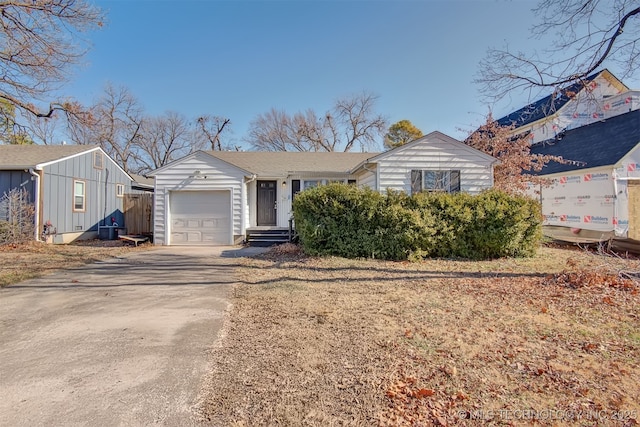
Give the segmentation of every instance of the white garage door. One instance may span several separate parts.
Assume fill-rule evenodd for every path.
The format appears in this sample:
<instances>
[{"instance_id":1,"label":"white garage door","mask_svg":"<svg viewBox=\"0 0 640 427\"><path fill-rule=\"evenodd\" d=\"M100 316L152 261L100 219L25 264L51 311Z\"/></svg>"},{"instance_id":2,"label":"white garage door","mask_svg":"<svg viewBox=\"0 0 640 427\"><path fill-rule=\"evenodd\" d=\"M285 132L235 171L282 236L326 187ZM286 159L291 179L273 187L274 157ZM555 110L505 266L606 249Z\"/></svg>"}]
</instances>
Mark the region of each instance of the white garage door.
<instances>
[{"instance_id":1,"label":"white garage door","mask_svg":"<svg viewBox=\"0 0 640 427\"><path fill-rule=\"evenodd\" d=\"M230 197L230 191L172 191L170 195L171 240L170 245L227 245L231 243Z\"/></svg>"}]
</instances>

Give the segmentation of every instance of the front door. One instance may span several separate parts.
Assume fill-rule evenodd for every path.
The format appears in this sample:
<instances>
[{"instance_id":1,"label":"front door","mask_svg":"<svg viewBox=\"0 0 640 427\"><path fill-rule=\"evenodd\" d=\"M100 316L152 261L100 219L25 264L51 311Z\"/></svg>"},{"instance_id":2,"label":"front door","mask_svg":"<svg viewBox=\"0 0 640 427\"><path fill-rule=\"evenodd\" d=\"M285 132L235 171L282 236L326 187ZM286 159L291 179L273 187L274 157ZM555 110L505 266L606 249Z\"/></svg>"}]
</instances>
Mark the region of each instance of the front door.
<instances>
[{"instance_id":1,"label":"front door","mask_svg":"<svg viewBox=\"0 0 640 427\"><path fill-rule=\"evenodd\" d=\"M277 181L257 181L257 226L275 226L277 223L276 215L277 211L276 197Z\"/></svg>"}]
</instances>

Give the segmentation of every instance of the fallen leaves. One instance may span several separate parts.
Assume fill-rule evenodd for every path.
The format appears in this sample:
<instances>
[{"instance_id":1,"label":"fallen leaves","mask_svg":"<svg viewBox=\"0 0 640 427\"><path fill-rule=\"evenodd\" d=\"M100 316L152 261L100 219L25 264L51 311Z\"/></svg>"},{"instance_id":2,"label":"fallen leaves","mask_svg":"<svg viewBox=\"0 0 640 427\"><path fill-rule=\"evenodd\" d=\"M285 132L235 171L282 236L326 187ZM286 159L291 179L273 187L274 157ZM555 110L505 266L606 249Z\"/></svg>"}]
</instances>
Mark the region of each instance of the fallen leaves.
<instances>
[{"instance_id":1,"label":"fallen leaves","mask_svg":"<svg viewBox=\"0 0 640 427\"><path fill-rule=\"evenodd\" d=\"M41 276L59 269L69 268L102 259L108 258L132 251L140 251L150 247L142 245L138 247L129 246L119 240L109 241L91 240L68 245L55 245L38 242L32 242L24 244L18 244L0 245L0 287L10 285L28 279Z\"/></svg>"},{"instance_id":2,"label":"fallen leaves","mask_svg":"<svg viewBox=\"0 0 640 427\"><path fill-rule=\"evenodd\" d=\"M640 410L640 364L640 317L637 312L640 301L632 277L617 272L637 270L637 260L622 261L608 272L588 252L547 248L535 259L508 259L480 262L433 260L413 264L324 258L249 260L239 275L245 283L236 287L229 330L215 357L216 374L212 375L205 413L214 424L283 425L430 426L521 425L513 414L582 411ZM536 417L534 425L564 425L556 420ZM241 382L249 377L253 386L248 390ZM320 321L319 313L331 312ZM477 417L494 414L488 419Z\"/></svg>"}]
</instances>

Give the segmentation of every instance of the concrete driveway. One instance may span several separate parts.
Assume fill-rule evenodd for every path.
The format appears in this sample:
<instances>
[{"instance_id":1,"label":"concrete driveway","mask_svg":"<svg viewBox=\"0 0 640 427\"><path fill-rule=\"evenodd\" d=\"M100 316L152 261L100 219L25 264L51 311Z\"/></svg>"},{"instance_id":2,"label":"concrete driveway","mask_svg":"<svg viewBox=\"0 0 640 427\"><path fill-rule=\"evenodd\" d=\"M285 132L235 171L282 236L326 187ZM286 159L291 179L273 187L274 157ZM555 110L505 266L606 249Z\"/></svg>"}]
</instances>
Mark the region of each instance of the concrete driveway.
<instances>
[{"instance_id":1,"label":"concrete driveway","mask_svg":"<svg viewBox=\"0 0 640 427\"><path fill-rule=\"evenodd\" d=\"M203 376L207 371L208 350L214 345L223 322L237 256L251 255L256 250L232 248L162 247L57 273L42 278L20 283L0 290L0 426L59 426L84 425L93 426L196 425L192 412Z\"/></svg>"}]
</instances>

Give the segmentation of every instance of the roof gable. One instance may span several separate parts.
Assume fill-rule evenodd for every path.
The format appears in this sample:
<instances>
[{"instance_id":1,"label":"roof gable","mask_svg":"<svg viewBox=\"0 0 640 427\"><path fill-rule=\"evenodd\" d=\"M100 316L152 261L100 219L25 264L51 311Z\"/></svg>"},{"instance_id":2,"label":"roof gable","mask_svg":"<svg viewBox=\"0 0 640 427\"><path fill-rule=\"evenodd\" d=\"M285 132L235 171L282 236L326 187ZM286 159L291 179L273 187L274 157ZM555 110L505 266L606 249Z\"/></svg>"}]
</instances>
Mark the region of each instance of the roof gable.
<instances>
[{"instance_id":1,"label":"roof gable","mask_svg":"<svg viewBox=\"0 0 640 427\"><path fill-rule=\"evenodd\" d=\"M31 168L53 163L64 160L71 157L95 150L100 148L95 145L37 145L0 145L0 169L9 169L14 170Z\"/></svg>"},{"instance_id":2,"label":"roof gable","mask_svg":"<svg viewBox=\"0 0 640 427\"><path fill-rule=\"evenodd\" d=\"M640 110L636 110L618 116L567 131L560 140L554 140L541 143L531 148L533 154L560 156L568 160L582 163L578 164L562 164L555 162L548 163L537 175L544 175L569 171L603 166L616 165L632 150L640 143Z\"/></svg>"},{"instance_id":3,"label":"roof gable","mask_svg":"<svg viewBox=\"0 0 640 427\"><path fill-rule=\"evenodd\" d=\"M390 157L398 153L418 145L431 143L437 140L453 145L456 149L465 151L472 152L476 155L485 159L490 163L497 162L497 159L487 154L453 138L439 131L434 131L408 143L378 155L367 161L372 163L385 158Z\"/></svg>"},{"instance_id":4,"label":"roof gable","mask_svg":"<svg viewBox=\"0 0 640 427\"><path fill-rule=\"evenodd\" d=\"M600 76L622 89L629 90L624 84L606 69L593 74L578 82L574 83L517 110L497 120L498 124L502 126L515 126L516 128L530 124L554 114L562 108L569 102L591 82Z\"/></svg>"},{"instance_id":5,"label":"roof gable","mask_svg":"<svg viewBox=\"0 0 640 427\"><path fill-rule=\"evenodd\" d=\"M197 157L203 157L209 161L221 161L237 170L243 174L251 174L252 172L242 168L236 165L214 156L209 152L201 150L191 153L181 158L172 161L159 168L156 169L147 174L148 177L154 177L164 172L165 171L183 163L191 160Z\"/></svg>"}]
</instances>

